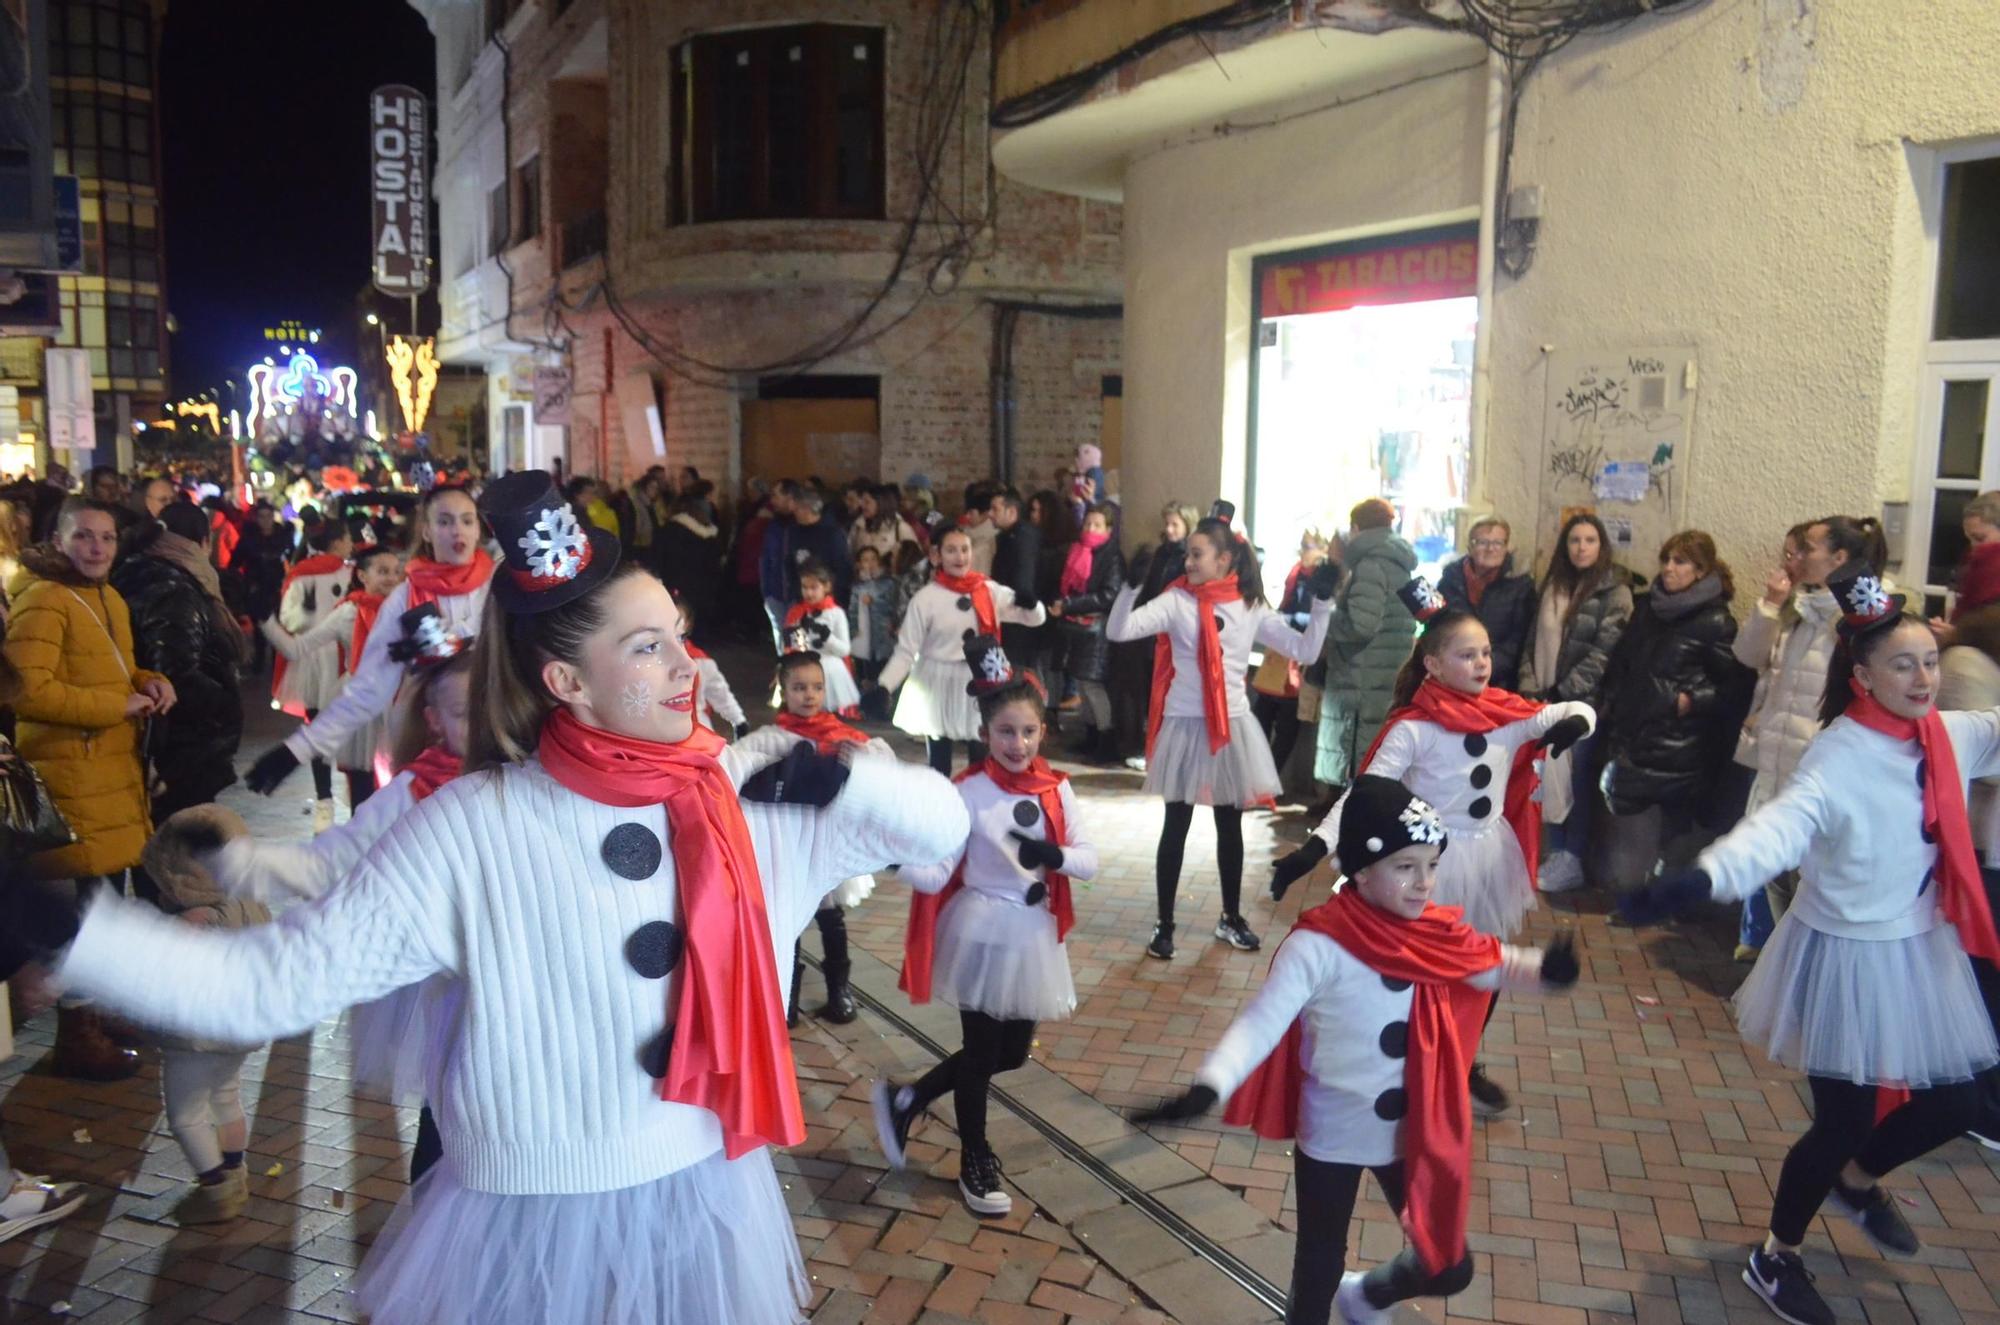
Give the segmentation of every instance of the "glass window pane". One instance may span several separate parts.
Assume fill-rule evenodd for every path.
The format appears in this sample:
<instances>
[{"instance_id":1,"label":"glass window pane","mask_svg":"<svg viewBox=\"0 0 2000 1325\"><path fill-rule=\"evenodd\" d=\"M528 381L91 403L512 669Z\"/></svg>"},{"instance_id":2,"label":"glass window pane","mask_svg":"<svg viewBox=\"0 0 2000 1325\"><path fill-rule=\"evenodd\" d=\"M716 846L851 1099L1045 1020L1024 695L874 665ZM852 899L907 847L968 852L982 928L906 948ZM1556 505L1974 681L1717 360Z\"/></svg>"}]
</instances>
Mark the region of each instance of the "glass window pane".
<instances>
[{"instance_id":1,"label":"glass window pane","mask_svg":"<svg viewBox=\"0 0 2000 1325\"><path fill-rule=\"evenodd\" d=\"M126 83L139 87L147 87L151 85L150 67L146 56L128 53L124 59L125 72L124 77Z\"/></svg>"},{"instance_id":2,"label":"glass window pane","mask_svg":"<svg viewBox=\"0 0 2000 1325\"><path fill-rule=\"evenodd\" d=\"M1933 516L1926 583L1944 585L1952 583L1958 565L1968 545L1962 529L1963 509L1975 494L1967 489L1936 490L1933 500Z\"/></svg>"},{"instance_id":3,"label":"glass window pane","mask_svg":"<svg viewBox=\"0 0 2000 1325\"><path fill-rule=\"evenodd\" d=\"M122 53L115 49L99 48L96 54L96 68L98 77L115 82L119 80L122 73L123 61Z\"/></svg>"},{"instance_id":4,"label":"glass window pane","mask_svg":"<svg viewBox=\"0 0 2000 1325\"><path fill-rule=\"evenodd\" d=\"M124 117L115 110L106 110L101 116L101 141L103 146L121 149L126 146Z\"/></svg>"},{"instance_id":5,"label":"glass window pane","mask_svg":"<svg viewBox=\"0 0 2000 1325\"><path fill-rule=\"evenodd\" d=\"M880 151L882 130L879 103L878 47L871 34L848 32L836 33L834 56L836 95L835 185L838 208L844 214L879 215L882 205L875 182Z\"/></svg>"},{"instance_id":6,"label":"glass window pane","mask_svg":"<svg viewBox=\"0 0 2000 1325\"><path fill-rule=\"evenodd\" d=\"M1981 477L1985 428L1990 382L1981 379L1946 381L1944 390L1937 473L1940 478L1976 480Z\"/></svg>"},{"instance_id":7,"label":"glass window pane","mask_svg":"<svg viewBox=\"0 0 2000 1325\"><path fill-rule=\"evenodd\" d=\"M143 151L131 154L130 169L127 177L132 182L139 184L150 185L155 182L152 158L149 152Z\"/></svg>"},{"instance_id":8,"label":"glass window pane","mask_svg":"<svg viewBox=\"0 0 2000 1325\"><path fill-rule=\"evenodd\" d=\"M124 48L129 51L143 51L147 49L148 39L145 20L135 16L127 16L124 21Z\"/></svg>"},{"instance_id":9,"label":"glass window pane","mask_svg":"<svg viewBox=\"0 0 2000 1325\"><path fill-rule=\"evenodd\" d=\"M127 146L134 150L151 150L151 126L148 117L142 112L130 112L125 117L125 129Z\"/></svg>"},{"instance_id":10,"label":"glass window pane","mask_svg":"<svg viewBox=\"0 0 2000 1325\"><path fill-rule=\"evenodd\" d=\"M1938 339L1979 339L2000 337L2000 157L1954 164L1947 167L1941 235L1934 337Z\"/></svg>"},{"instance_id":11,"label":"glass window pane","mask_svg":"<svg viewBox=\"0 0 2000 1325\"><path fill-rule=\"evenodd\" d=\"M81 333L85 345L102 346L106 340L106 314L104 309L85 306L81 311Z\"/></svg>"},{"instance_id":12,"label":"glass window pane","mask_svg":"<svg viewBox=\"0 0 2000 1325\"><path fill-rule=\"evenodd\" d=\"M86 148L95 147L98 142L98 123L94 108L86 104L75 111L72 117L73 145Z\"/></svg>"},{"instance_id":13,"label":"glass window pane","mask_svg":"<svg viewBox=\"0 0 2000 1325\"><path fill-rule=\"evenodd\" d=\"M107 351L99 345L88 350L93 377L102 378L109 376L107 364Z\"/></svg>"}]
</instances>

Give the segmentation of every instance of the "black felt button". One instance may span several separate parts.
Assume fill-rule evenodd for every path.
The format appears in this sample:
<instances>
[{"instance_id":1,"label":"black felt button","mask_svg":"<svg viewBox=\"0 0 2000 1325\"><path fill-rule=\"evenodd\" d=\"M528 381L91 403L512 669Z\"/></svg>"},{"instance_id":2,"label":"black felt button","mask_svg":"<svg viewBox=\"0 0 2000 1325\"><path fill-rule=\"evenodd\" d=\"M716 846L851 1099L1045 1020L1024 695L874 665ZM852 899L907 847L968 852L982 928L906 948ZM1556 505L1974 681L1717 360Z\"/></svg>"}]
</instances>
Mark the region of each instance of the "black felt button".
<instances>
[{"instance_id":1,"label":"black felt button","mask_svg":"<svg viewBox=\"0 0 2000 1325\"><path fill-rule=\"evenodd\" d=\"M1401 992L1411 988L1413 982L1385 975L1381 977L1384 987L1391 992Z\"/></svg>"},{"instance_id":2,"label":"black felt button","mask_svg":"<svg viewBox=\"0 0 2000 1325\"><path fill-rule=\"evenodd\" d=\"M1020 800L1013 805L1012 816L1015 823L1022 827L1031 827L1038 823L1041 817L1041 812L1036 802L1029 800Z\"/></svg>"},{"instance_id":3,"label":"black felt button","mask_svg":"<svg viewBox=\"0 0 2000 1325\"><path fill-rule=\"evenodd\" d=\"M1213 615L1213 621L1218 633L1225 631L1228 627L1224 617L1218 612Z\"/></svg>"},{"instance_id":4,"label":"black felt button","mask_svg":"<svg viewBox=\"0 0 2000 1325\"><path fill-rule=\"evenodd\" d=\"M1935 836L1927 826L1920 829L1920 835L1921 839L1925 844L1930 845L1935 843Z\"/></svg>"},{"instance_id":5,"label":"black felt button","mask_svg":"<svg viewBox=\"0 0 2000 1325\"><path fill-rule=\"evenodd\" d=\"M1927 773L1927 761L1920 758L1916 765L1916 779L1917 783L1920 788L1924 785Z\"/></svg>"},{"instance_id":6,"label":"black felt button","mask_svg":"<svg viewBox=\"0 0 2000 1325\"><path fill-rule=\"evenodd\" d=\"M1493 805L1489 797L1481 796L1472 801L1468 807L1468 814L1475 819L1483 819L1491 813Z\"/></svg>"},{"instance_id":7,"label":"black felt button","mask_svg":"<svg viewBox=\"0 0 2000 1325\"><path fill-rule=\"evenodd\" d=\"M638 1052L638 1062L647 1075L655 1079L663 1079L667 1074L673 1039L673 1028L669 1026L647 1041Z\"/></svg>"},{"instance_id":8,"label":"black felt button","mask_svg":"<svg viewBox=\"0 0 2000 1325\"><path fill-rule=\"evenodd\" d=\"M970 596L962 595L956 600L956 606L959 611L967 611L971 610L973 606L973 602Z\"/></svg>"},{"instance_id":9,"label":"black felt button","mask_svg":"<svg viewBox=\"0 0 2000 1325\"><path fill-rule=\"evenodd\" d=\"M1378 1117L1386 1121L1398 1121L1404 1117L1408 1108L1406 1091L1399 1086L1380 1093L1374 1102L1374 1111Z\"/></svg>"},{"instance_id":10,"label":"black felt button","mask_svg":"<svg viewBox=\"0 0 2000 1325\"><path fill-rule=\"evenodd\" d=\"M969 641L976 637L977 631L972 628L967 628L962 633L962 640Z\"/></svg>"},{"instance_id":11,"label":"black felt button","mask_svg":"<svg viewBox=\"0 0 2000 1325\"><path fill-rule=\"evenodd\" d=\"M1025 892L1026 901L1029 906L1040 906L1046 898L1048 891L1046 885L1040 881L1036 881Z\"/></svg>"},{"instance_id":12,"label":"black felt button","mask_svg":"<svg viewBox=\"0 0 2000 1325\"><path fill-rule=\"evenodd\" d=\"M1469 778L1471 786L1476 789L1482 789L1488 786L1492 780L1493 772L1490 765L1478 764L1472 771Z\"/></svg>"},{"instance_id":13,"label":"black felt button","mask_svg":"<svg viewBox=\"0 0 2000 1325\"><path fill-rule=\"evenodd\" d=\"M636 972L647 979L660 979L670 973L679 963L683 953L684 939L678 926L663 920L646 923L631 933L625 944L625 957Z\"/></svg>"},{"instance_id":14,"label":"black felt button","mask_svg":"<svg viewBox=\"0 0 2000 1325\"><path fill-rule=\"evenodd\" d=\"M1408 1038L1408 1023L1404 1021L1396 1021L1385 1026L1378 1037L1378 1045L1382 1053L1386 1056L1399 1059L1407 1056Z\"/></svg>"},{"instance_id":15,"label":"black felt button","mask_svg":"<svg viewBox=\"0 0 2000 1325\"><path fill-rule=\"evenodd\" d=\"M652 877L660 866L663 849L659 839L648 827L635 823L623 823L614 828L605 837L601 849L603 861L616 875L631 880L643 880Z\"/></svg>"},{"instance_id":16,"label":"black felt button","mask_svg":"<svg viewBox=\"0 0 2000 1325\"><path fill-rule=\"evenodd\" d=\"M1470 756L1477 757L1482 756L1488 748L1487 738L1481 733L1470 733L1465 736L1463 743L1464 749Z\"/></svg>"}]
</instances>

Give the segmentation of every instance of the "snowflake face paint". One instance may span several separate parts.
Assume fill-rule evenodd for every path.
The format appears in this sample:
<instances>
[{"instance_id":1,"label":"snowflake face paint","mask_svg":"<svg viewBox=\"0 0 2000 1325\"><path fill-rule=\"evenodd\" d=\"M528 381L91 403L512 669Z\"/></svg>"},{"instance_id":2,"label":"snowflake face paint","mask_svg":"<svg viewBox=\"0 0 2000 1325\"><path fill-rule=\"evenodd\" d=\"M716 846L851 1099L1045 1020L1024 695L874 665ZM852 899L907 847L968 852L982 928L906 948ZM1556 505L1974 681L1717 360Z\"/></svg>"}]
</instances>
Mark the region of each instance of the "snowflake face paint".
<instances>
[{"instance_id":1,"label":"snowflake face paint","mask_svg":"<svg viewBox=\"0 0 2000 1325\"><path fill-rule=\"evenodd\" d=\"M694 728L696 665L681 642L678 610L660 582L647 574L620 575L593 592L602 595L604 619L585 641L579 660L569 666L576 687L573 695L556 690L585 724L622 735L669 744L686 740Z\"/></svg>"},{"instance_id":2,"label":"snowflake face paint","mask_svg":"<svg viewBox=\"0 0 2000 1325\"><path fill-rule=\"evenodd\" d=\"M651 685L643 682L634 682L626 685L621 695L621 706L626 716L636 718L648 715L656 702L655 691Z\"/></svg>"}]
</instances>

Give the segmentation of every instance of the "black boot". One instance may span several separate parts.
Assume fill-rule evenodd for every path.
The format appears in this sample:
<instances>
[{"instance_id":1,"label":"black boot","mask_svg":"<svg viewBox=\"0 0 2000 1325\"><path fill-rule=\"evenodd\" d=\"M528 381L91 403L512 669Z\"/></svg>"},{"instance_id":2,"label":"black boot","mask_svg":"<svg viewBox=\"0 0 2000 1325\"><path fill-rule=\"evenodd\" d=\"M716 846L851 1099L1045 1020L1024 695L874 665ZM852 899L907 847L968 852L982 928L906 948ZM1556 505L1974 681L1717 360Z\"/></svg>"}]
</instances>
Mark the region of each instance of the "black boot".
<instances>
[{"instance_id":1,"label":"black boot","mask_svg":"<svg viewBox=\"0 0 2000 1325\"><path fill-rule=\"evenodd\" d=\"M819 1014L824 1020L841 1025L852 1023L858 1015L858 1009L849 986L850 963L847 932L843 910L838 905L821 908L814 916L821 936L823 956L822 968L827 988L827 1001Z\"/></svg>"},{"instance_id":2,"label":"black boot","mask_svg":"<svg viewBox=\"0 0 2000 1325\"><path fill-rule=\"evenodd\" d=\"M798 1028L801 1016L800 1007L800 1000L803 971L803 961L795 956L790 989L790 995L787 1007L787 1024L790 1029Z\"/></svg>"}]
</instances>

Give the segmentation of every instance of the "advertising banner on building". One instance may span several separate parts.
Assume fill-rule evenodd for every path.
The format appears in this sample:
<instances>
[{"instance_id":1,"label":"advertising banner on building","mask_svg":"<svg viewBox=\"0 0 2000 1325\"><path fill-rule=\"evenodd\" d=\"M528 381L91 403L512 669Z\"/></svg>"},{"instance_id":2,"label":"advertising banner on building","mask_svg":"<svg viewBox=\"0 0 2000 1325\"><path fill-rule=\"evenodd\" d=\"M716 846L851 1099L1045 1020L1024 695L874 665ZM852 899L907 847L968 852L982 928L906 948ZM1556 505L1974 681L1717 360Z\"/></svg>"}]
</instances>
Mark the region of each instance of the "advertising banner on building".
<instances>
[{"instance_id":1,"label":"advertising banner on building","mask_svg":"<svg viewBox=\"0 0 2000 1325\"><path fill-rule=\"evenodd\" d=\"M1476 292L1478 262L1477 223L1390 235L1260 259L1257 264L1259 319L1338 311L1361 306L1416 302L1470 296Z\"/></svg>"},{"instance_id":2,"label":"advertising banner on building","mask_svg":"<svg viewBox=\"0 0 2000 1325\"><path fill-rule=\"evenodd\" d=\"M52 447L69 452L72 457L86 456L95 446L95 421L93 389L89 351L81 349L51 349L46 350L46 376L45 397L49 442Z\"/></svg>"},{"instance_id":3,"label":"advertising banner on building","mask_svg":"<svg viewBox=\"0 0 2000 1325\"><path fill-rule=\"evenodd\" d=\"M415 296L429 286L429 136L428 103L420 92L406 85L389 85L371 92L370 111L373 280L377 289L390 295Z\"/></svg>"},{"instance_id":4,"label":"advertising banner on building","mask_svg":"<svg viewBox=\"0 0 2000 1325\"><path fill-rule=\"evenodd\" d=\"M47 0L8 0L0 5L0 267L40 270L55 269L57 262L48 59L49 35Z\"/></svg>"}]
</instances>

